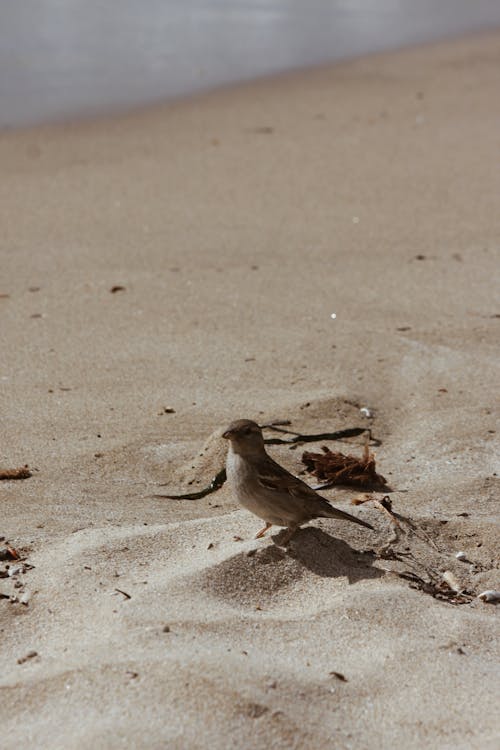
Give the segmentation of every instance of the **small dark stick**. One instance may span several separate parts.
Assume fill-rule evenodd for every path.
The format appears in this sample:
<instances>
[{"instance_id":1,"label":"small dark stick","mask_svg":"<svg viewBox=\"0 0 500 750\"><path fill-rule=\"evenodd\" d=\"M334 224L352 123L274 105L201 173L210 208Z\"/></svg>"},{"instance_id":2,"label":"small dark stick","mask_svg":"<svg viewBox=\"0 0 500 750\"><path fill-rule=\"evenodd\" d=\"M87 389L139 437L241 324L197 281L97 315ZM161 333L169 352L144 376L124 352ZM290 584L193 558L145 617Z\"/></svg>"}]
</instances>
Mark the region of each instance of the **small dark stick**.
<instances>
[{"instance_id":1,"label":"small dark stick","mask_svg":"<svg viewBox=\"0 0 500 750\"><path fill-rule=\"evenodd\" d=\"M119 593L123 595L127 600L130 600L132 598L131 595L121 589L115 588L114 590Z\"/></svg>"}]
</instances>

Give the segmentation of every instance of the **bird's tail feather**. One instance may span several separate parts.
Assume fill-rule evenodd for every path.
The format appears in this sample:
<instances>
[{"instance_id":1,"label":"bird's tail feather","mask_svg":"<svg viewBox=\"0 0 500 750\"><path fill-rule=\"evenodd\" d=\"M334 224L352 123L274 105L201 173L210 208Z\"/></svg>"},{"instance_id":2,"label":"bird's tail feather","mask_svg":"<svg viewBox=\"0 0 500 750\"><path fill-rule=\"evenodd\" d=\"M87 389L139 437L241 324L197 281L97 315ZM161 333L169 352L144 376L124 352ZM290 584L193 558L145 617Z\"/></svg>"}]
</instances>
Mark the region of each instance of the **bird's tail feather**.
<instances>
[{"instance_id":1,"label":"bird's tail feather","mask_svg":"<svg viewBox=\"0 0 500 750\"><path fill-rule=\"evenodd\" d=\"M328 510L325 508L322 514L323 517L337 518L341 520L346 520L357 524L369 529L374 530L372 526L367 522L360 519L350 514L333 507L334 506L329 506Z\"/></svg>"}]
</instances>

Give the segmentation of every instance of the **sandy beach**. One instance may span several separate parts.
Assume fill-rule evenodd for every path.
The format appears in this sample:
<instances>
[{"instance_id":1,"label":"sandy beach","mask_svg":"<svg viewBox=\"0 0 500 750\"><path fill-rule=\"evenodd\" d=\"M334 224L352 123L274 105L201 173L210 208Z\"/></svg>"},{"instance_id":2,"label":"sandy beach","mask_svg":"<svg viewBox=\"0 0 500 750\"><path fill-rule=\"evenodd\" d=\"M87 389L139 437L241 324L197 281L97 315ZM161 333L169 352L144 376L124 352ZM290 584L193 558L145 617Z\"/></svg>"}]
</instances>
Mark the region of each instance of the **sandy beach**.
<instances>
[{"instance_id":1,"label":"sandy beach","mask_svg":"<svg viewBox=\"0 0 500 750\"><path fill-rule=\"evenodd\" d=\"M485 589L500 589L498 444L500 196L500 31L250 83L116 118L0 133L0 274L2 433L0 468L30 467L31 478L0 482L0 549L12 544L22 561L0 560L0 719L3 748L174 748L441 748L491 750L499 747L500 608L476 598ZM226 445L217 435L228 422L241 416L259 421L291 420L290 431L315 434L355 427L371 427L378 469L390 483L392 507L403 519L398 540L389 545L395 526L372 502L353 509L359 490L339 488L324 493L337 506L371 521L374 533L339 521L317 520L298 533L287 553L274 533L255 541L261 521L237 506L227 485L200 500L167 500L152 495L193 491L207 485L223 464ZM296 475L303 470L302 452L322 447L361 455L363 436L343 441L269 446L269 453ZM451 596L443 575L464 593Z\"/></svg>"}]
</instances>

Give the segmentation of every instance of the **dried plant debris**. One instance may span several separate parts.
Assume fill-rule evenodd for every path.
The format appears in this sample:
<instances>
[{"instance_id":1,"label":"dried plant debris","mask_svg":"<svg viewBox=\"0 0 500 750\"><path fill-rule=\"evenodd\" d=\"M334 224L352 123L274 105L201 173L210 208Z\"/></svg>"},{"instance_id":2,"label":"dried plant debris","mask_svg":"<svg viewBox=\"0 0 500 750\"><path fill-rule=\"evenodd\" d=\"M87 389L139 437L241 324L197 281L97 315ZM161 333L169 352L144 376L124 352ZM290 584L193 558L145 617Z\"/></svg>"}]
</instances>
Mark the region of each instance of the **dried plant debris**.
<instances>
[{"instance_id":1,"label":"dried plant debris","mask_svg":"<svg viewBox=\"0 0 500 750\"><path fill-rule=\"evenodd\" d=\"M379 549L379 553L382 557L386 557L388 552L392 552L391 545L399 540L400 534L403 530L401 522L405 520L412 529L415 529L410 521L402 516L394 512L392 508L392 502L387 494L380 500L370 495L366 495L362 498L355 498L351 500L351 504L358 505L370 502L374 508L386 515L389 519L392 525L392 535L383 548ZM388 556L393 558L393 555Z\"/></svg>"},{"instance_id":2,"label":"dried plant debris","mask_svg":"<svg viewBox=\"0 0 500 750\"><path fill-rule=\"evenodd\" d=\"M38 652L37 652L33 650L31 651L30 651L25 655L17 659L17 663L20 665L25 663L31 659L32 659L38 656Z\"/></svg>"},{"instance_id":3,"label":"dried plant debris","mask_svg":"<svg viewBox=\"0 0 500 750\"><path fill-rule=\"evenodd\" d=\"M5 546L0 549L0 561L5 561L5 566L0 566L0 579L5 579L8 589L3 588L0 594L0 599L7 599L11 604L18 603L28 606L33 596L38 591L33 591L26 588L26 584L25 575L28 571L32 570L34 566L28 563L25 559L21 559L19 552L5 541Z\"/></svg>"},{"instance_id":4,"label":"dried plant debris","mask_svg":"<svg viewBox=\"0 0 500 750\"><path fill-rule=\"evenodd\" d=\"M445 601L449 603L457 605L469 603L473 600L474 596L465 590L457 591L454 584L452 585L446 580L444 575L439 579L438 577L430 576L426 579L410 571L397 572L398 577L410 581L410 588L419 590L431 595L434 598Z\"/></svg>"},{"instance_id":5,"label":"dried plant debris","mask_svg":"<svg viewBox=\"0 0 500 750\"><path fill-rule=\"evenodd\" d=\"M456 577L453 572L449 570L445 570L442 575L442 579L447 585L450 589L458 593L462 593L463 588Z\"/></svg>"},{"instance_id":6,"label":"dried plant debris","mask_svg":"<svg viewBox=\"0 0 500 750\"><path fill-rule=\"evenodd\" d=\"M475 576L487 568L470 560L467 570L461 558L449 546L449 539L440 537L440 529L444 528L441 520L436 520L433 525L424 520L413 520L393 510L391 499L387 495L380 499L369 495L351 500L353 504L371 503L372 507L380 512L389 520L392 533L389 539L378 548L363 551L371 554L379 561L377 567L408 582L410 586L438 600L454 605L471 604L477 595ZM387 565L381 561L390 561Z\"/></svg>"},{"instance_id":7,"label":"dried plant debris","mask_svg":"<svg viewBox=\"0 0 500 750\"><path fill-rule=\"evenodd\" d=\"M392 543L399 541L401 534L412 535L429 545L437 552L444 552L438 546L433 538L419 525L407 517L394 511L392 505L392 501L387 494L381 499L366 494L364 497L358 497L351 500L352 505L358 505L370 502L374 508L386 515L392 524L393 534L392 538L388 540L388 543L378 551L381 556L394 559L394 555L384 553L391 552L390 548Z\"/></svg>"},{"instance_id":8,"label":"dried plant debris","mask_svg":"<svg viewBox=\"0 0 500 750\"><path fill-rule=\"evenodd\" d=\"M302 460L308 472L315 474L318 479L326 483L326 487L337 485L347 485L369 490L389 491L387 480L381 475L376 472L375 456L366 445L361 458L351 455L346 455L340 452L333 452L326 446L322 446L323 453L303 452Z\"/></svg>"},{"instance_id":9,"label":"dried plant debris","mask_svg":"<svg viewBox=\"0 0 500 750\"><path fill-rule=\"evenodd\" d=\"M185 500L196 500L201 499L207 495L221 488L225 482L227 477L225 468L223 468L212 479L208 486L198 491L189 493L173 495L165 494L155 494L151 497L162 499Z\"/></svg>"},{"instance_id":10,"label":"dried plant debris","mask_svg":"<svg viewBox=\"0 0 500 750\"><path fill-rule=\"evenodd\" d=\"M341 673L337 671L331 671L330 670L329 675L343 682L348 682L348 680L343 673Z\"/></svg>"},{"instance_id":11,"label":"dried plant debris","mask_svg":"<svg viewBox=\"0 0 500 750\"><path fill-rule=\"evenodd\" d=\"M310 434L304 434L291 431L285 428L291 423L288 419L261 425L262 429L267 429L290 436L285 438L265 438L264 443L270 445L282 444L289 445L292 449L305 442L317 442L323 440L340 440L365 434L367 437L367 441L371 441L373 445L380 445L380 442L373 437L370 429L354 427L328 433ZM227 479L225 467L220 469L207 486L198 491L179 494L155 494L151 496L160 499L187 500L198 500L220 489ZM389 491L384 479L383 490Z\"/></svg>"},{"instance_id":12,"label":"dried plant debris","mask_svg":"<svg viewBox=\"0 0 500 750\"><path fill-rule=\"evenodd\" d=\"M267 444L288 444L292 446L302 443L311 442L318 442L324 440L342 440L346 438L359 436L365 433L372 445L381 445L380 441L373 437L371 429L364 427L358 427L348 428L336 431L313 434L304 434L285 429L281 426L291 422L284 420L282 421L261 425L262 429L269 429L273 431L292 436L288 438L266 438L264 442Z\"/></svg>"},{"instance_id":13,"label":"dried plant debris","mask_svg":"<svg viewBox=\"0 0 500 750\"><path fill-rule=\"evenodd\" d=\"M12 480L25 479L30 477L33 475L29 469L28 464L24 466L19 468L11 469L6 469L0 468L0 480Z\"/></svg>"},{"instance_id":14,"label":"dried plant debris","mask_svg":"<svg viewBox=\"0 0 500 750\"><path fill-rule=\"evenodd\" d=\"M0 560L19 560L20 556L17 550L8 544L4 548L0 548Z\"/></svg>"},{"instance_id":15,"label":"dried plant debris","mask_svg":"<svg viewBox=\"0 0 500 750\"><path fill-rule=\"evenodd\" d=\"M125 600L129 600L133 597L128 593L126 592L125 591L118 588L115 588L114 591L122 595L125 599Z\"/></svg>"}]
</instances>

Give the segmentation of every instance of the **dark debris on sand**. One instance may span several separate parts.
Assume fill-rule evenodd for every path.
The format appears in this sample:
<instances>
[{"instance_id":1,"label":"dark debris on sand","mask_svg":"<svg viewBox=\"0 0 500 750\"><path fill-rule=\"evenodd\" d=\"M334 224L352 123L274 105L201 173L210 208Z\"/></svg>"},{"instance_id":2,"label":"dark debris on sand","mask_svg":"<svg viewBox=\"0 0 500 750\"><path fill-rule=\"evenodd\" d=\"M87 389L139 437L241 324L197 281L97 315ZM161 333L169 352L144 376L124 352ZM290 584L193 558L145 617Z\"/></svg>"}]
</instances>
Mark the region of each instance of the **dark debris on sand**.
<instances>
[{"instance_id":1,"label":"dark debris on sand","mask_svg":"<svg viewBox=\"0 0 500 750\"><path fill-rule=\"evenodd\" d=\"M303 452L302 460L308 472L312 473L321 481L325 482L329 485L346 485L364 489L387 491L388 487L386 479L376 472L375 455L369 451L369 446L365 446L364 452L361 458L337 452L333 452L326 446L322 446L323 453Z\"/></svg>"},{"instance_id":2,"label":"dark debris on sand","mask_svg":"<svg viewBox=\"0 0 500 750\"><path fill-rule=\"evenodd\" d=\"M8 480L6 481L14 480L30 478L32 474L27 465L19 468L11 469L4 468L0 468L0 480Z\"/></svg>"}]
</instances>

